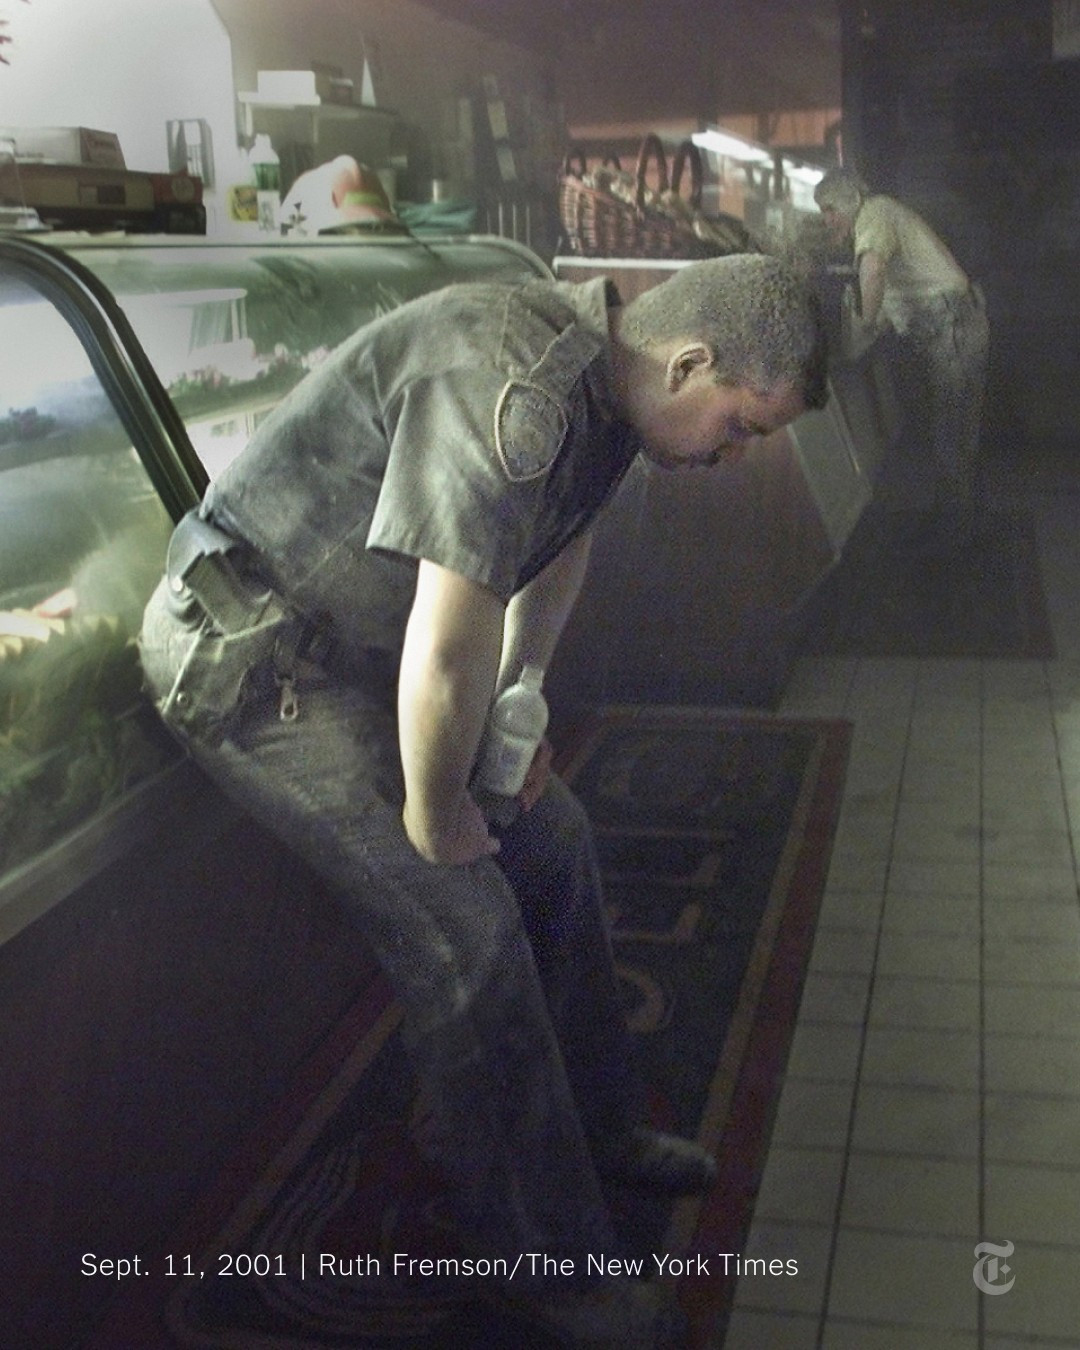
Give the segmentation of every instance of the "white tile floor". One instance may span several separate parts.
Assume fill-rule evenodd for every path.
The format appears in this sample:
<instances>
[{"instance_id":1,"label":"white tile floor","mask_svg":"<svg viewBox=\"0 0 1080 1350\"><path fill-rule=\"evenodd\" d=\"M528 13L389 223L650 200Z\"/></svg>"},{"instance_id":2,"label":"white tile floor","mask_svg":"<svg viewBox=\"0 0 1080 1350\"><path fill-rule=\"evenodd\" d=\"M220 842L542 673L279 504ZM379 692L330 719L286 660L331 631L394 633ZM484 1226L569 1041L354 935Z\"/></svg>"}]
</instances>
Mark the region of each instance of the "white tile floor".
<instances>
[{"instance_id":1,"label":"white tile floor","mask_svg":"<svg viewBox=\"0 0 1080 1350\"><path fill-rule=\"evenodd\" d=\"M1080 830L1080 479L1072 490L1044 481L1025 497L1039 524L1044 580L1059 653L1054 661L805 660L799 664L784 698L783 714L849 718L855 726L844 800L822 912L755 1219L743 1256L797 1261L798 1275L749 1274L740 1280L724 1350L1009 1350L1080 1346L1080 929L1076 854ZM975 1285L976 1245L1012 1246L1007 1271L983 1266L992 1293ZM1017 498L1016 474L1004 477L999 488Z\"/></svg>"}]
</instances>

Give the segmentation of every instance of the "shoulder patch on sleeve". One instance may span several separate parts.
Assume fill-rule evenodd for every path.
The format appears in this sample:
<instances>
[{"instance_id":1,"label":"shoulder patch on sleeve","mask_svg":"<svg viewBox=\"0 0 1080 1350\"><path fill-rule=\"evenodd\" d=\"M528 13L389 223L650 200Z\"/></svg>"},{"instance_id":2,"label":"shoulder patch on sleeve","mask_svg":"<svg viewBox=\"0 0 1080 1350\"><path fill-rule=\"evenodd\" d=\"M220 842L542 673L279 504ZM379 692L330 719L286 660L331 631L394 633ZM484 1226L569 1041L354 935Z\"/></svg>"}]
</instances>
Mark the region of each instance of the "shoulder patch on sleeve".
<instances>
[{"instance_id":1,"label":"shoulder patch on sleeve","mask_svg":"<svg viewBox=\"0 0 1080 1350\"><path fill-rule=\"evenodd\" d=\"M558 401L539 385L511 379L502 390L495 409L495 441L499 458L505 472L512 481L525 481L541 476L556 458L568 431L568 421L565 411Z\"/></svg>"}]
</instances>

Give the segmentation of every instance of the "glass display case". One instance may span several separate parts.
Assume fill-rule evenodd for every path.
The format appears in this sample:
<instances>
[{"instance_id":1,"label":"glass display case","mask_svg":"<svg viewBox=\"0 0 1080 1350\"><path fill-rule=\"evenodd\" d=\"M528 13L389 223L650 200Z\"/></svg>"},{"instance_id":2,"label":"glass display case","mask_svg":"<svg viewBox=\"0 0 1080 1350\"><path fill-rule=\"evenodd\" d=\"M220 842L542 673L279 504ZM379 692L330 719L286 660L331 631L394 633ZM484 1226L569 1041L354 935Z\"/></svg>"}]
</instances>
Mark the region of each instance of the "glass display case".
<instances>
[{"instance_id":1,"label":"glass display case","mask_svg":"<svg viewBox=\"0 0 1080 1350\"><path fill-rule=\"evenodd\" d=\"M449 283L550 274L536 256L508 240L477 237L441 241L344 236L305 240L270 240L264 243L219 245L184 239L146 244L137 239L86 242L67 249L116 297L183 421L202 467L212 479L242 447L257 424L299 379L360 325L418 295Z\"/></svg>"},{"instance_id":2,"label":"glass display case","mask_svg":"<svg viewBox=\"0 0 1080 1350\"><path fill-rule=\"evenodd\" d=\"M56 305L28 281L0 271L0 342L6 355L0 374L0 865L4 873L35 856L128 786L158 770L168 757L168 746L139 706L137 669L131 640L168 536L171 521L121 418L74 328Z\"/></svg>"},{"instance_id":3,"label":"glass display case","mask_svg":"<svg viewBox=\"0 0 1080 1350\"><path fill-rule=\"evenodd\" d=\"M160 574L172 522L191 505L290 388L359 325L415 296L453 282L550 276L540 259L512 241L482 237L435 239L345 237L219 245L196 239L49 237L48 242L0 234L0 618L0 909L17 901L29 916L58 898L57 885L27 904L44 872L76 885L78 869L50 866L77 838L88 865L109 860L110 848L121 847L130 804L168 772L180 755L141 695L135 641L144 605Z\"/></svg>"}]
</instances>

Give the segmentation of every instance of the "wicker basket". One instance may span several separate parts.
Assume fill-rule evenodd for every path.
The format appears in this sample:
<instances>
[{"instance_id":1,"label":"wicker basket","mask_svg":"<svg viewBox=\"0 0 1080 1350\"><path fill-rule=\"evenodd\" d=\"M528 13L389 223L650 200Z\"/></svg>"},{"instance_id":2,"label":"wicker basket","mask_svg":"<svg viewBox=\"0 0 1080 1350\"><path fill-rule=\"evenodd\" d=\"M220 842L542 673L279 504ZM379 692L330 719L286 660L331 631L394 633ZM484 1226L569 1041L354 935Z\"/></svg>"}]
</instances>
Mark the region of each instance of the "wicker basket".
<instances>
[{"instance_id":1,"label":"wicker basket","mask_svg":"<svg viewBox=\"0 0 1080 1350\"><path fill-rule=\"evenodd\" d=\"M587 257L693 259L714 256L724 250L697 237L692 226L693 214L700 209L702 178L700 154L690 141L683 142L674 153L670 183L664 149L656 134L647 134L642 143L635 172L633 192L620 197L605 187L589 183L583 153L574 147L567 155L560 183L559 204L562 226L570 252ZM650 161L656 164L658 188L653 192L646 182ZM690 171L689 198L680 196L682 172L687 165Z\"/></svg>"}]
</instances>

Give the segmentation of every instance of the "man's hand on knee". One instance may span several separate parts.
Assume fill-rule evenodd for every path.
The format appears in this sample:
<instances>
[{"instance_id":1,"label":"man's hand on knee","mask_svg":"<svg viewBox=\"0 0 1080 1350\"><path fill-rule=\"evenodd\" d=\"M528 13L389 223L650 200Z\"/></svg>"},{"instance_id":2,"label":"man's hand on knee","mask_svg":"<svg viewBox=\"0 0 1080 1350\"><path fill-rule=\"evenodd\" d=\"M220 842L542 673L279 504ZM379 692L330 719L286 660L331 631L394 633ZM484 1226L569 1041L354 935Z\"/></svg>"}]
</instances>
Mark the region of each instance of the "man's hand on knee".
<instances>
[{"instance_id":1,"label":"man's hand on knee","mask_svg":"<svg viewBox=\"0 0 1080 1350\"><path fill-rule=\"evenodd\" d=\"M463 792L454 811L450 812L445 819L431 819L422 812L412 811L410 799L406 800L402 817L405 830L414 848L427 861L438 864L465 865L497 852L500 846L498 840L491 835L485 817L469 792Z\"/></svg>"}]
</instances>

